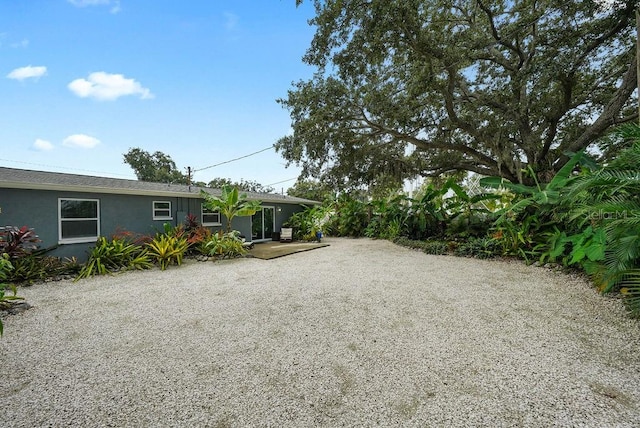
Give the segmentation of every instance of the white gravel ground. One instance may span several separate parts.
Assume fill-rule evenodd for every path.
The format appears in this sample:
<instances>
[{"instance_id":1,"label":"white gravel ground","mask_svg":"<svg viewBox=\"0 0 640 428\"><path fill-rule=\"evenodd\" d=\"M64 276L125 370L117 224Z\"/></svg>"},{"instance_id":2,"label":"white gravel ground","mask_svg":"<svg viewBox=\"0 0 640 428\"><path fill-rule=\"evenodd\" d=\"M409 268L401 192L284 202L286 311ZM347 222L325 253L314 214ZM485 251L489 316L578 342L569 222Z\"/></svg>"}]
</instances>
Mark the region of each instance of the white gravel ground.
<instances>
[{"instance_id":1,"label":"white gravel ground","mask_svg":"<svg viewBox=\"0 0 640 428\"><path fill-rule=\"evenodd\" d=\"M619 300L600 296L584 281L524 264L426 255L384 241L329 239L331 246L268 261L252 259L202 263L190 261L184 266L89 279L37 285L19 290L34 307L23 314L5 317L5 335L0 341L0 427L240 427L249 426L292 427L388 426L409 427L635 427L640 426L640 323L627 318Z\"/></svg>"}]
</instances>

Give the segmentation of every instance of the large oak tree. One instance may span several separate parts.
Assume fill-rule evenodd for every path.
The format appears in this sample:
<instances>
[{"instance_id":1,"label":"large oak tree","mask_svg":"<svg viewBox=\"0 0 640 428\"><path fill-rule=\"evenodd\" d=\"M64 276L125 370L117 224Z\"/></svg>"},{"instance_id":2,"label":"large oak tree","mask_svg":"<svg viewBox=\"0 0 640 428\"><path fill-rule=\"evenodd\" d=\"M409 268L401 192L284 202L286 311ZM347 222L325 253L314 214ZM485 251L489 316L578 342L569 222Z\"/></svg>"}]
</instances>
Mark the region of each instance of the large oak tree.
<instances>
[{"instance_id":1,"label":"large oak tree","mask_svg":"<svg viewBox=\"0 0 640 428\"><path fill-rule=\"evenodd\" d=\"M293 133L279 140L275 148L290 162L303 166L303 177L315 177L339 187L394 184L407 177L436 175L458 171L471 171L484 175L498 175L518 183L531 180L523 171L528 166L545 182L567 161L566 154L587 148L614 126L637 118L635 107L636 67L634 13L638 1L620 1L608 9L600 1L524 0L315 0L316 15L311 22L317 31L303 60L318 70L310 80L298 82L280 102L291 113Z\"/></svg>"}]
</instances>

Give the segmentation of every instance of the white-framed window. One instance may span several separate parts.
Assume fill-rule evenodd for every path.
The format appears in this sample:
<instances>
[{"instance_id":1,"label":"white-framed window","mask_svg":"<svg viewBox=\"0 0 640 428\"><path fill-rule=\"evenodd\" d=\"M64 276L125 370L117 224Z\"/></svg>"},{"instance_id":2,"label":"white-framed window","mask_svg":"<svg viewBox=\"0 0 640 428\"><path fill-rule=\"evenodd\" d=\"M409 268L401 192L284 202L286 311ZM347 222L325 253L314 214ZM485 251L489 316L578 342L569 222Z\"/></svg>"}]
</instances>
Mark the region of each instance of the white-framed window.
<instances>
[{"instance_id":1,"label":"white-framed window","mask_svg":"<svg viewBox=\"0 0 640 428\"><path fill-rule=\"evenodd\" d=\"M204 226L220 226L221 224L220 214L218 211L214 211L207 208L202 203L201 208L201 224Z\"/></svg>"},{"instance_id":2,"label":"white-framed window","mask_svg":"<svg viewBox=\"0 0 640 428\"><path fill-rule=\"evenodd\" d=\"M153 220L172 220L171 201L153 201Z\"/></svg>"},{"instance_id":3,"label":"white-framed window","mask_svg":"<svg viewBox=\"0 0 640 428\"><path fill-rule=\"evenodd\" d=\"M92 242L96 241L100 233L100 217L99 200L95 199L58 198L59 239L59 243L77 243Z\"/></svg>"}]
</instances>

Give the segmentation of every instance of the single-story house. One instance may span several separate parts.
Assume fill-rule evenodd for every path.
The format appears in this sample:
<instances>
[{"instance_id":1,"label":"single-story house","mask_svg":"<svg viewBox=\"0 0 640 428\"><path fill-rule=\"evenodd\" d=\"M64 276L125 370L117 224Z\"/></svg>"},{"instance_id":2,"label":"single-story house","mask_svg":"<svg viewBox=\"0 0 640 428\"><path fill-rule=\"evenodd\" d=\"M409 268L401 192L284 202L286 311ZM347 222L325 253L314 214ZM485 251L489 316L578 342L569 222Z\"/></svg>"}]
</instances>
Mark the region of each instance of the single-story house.
<instances>
[{"instance_id":1,"label":"single-story house","mask_svg":"<svg viewBox=\"0 0 640 428\"><path fill-rule=\"evenodd\" d=\"M226 227L226 219L216 212L208 211L203 205L201 189L216 197L221 195L221 190L187 185L147 182L134 180L28 170L0 167L0 226L13 226L33 228L40 238L42 248L56 247L49 254L60 257L76 257L81 261L86 260L88 249L93 246L99 236L110 237L119 230L151 235L163 230L165 222L175 226L184 223L188 214L195 215L199 223L215 231ZM271 240L289 216L319 202L279 194L246 192L248 200L257 200L261 202L261 210L251 217L234 217L232 226L249 241L257 242Z\"/></svg>"}]
</instances>

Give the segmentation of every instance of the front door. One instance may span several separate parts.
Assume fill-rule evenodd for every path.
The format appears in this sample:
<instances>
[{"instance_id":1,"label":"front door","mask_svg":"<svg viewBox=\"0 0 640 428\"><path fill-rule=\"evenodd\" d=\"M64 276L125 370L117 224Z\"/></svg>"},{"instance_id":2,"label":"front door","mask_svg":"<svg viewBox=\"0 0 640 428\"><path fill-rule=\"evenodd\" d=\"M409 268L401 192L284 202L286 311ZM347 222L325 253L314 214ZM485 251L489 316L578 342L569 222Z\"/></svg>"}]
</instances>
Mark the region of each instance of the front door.
<instances>
[{"instance_id":1,"label":"front door","mask_svg":"<svg viewBox=\"0 0 640 428\"><path fill-rule=\"evenodd\" d=\"M271 240L275 227L275 207L264 206L252 216L252 241Z\"/></svg>"}]
</instances>

